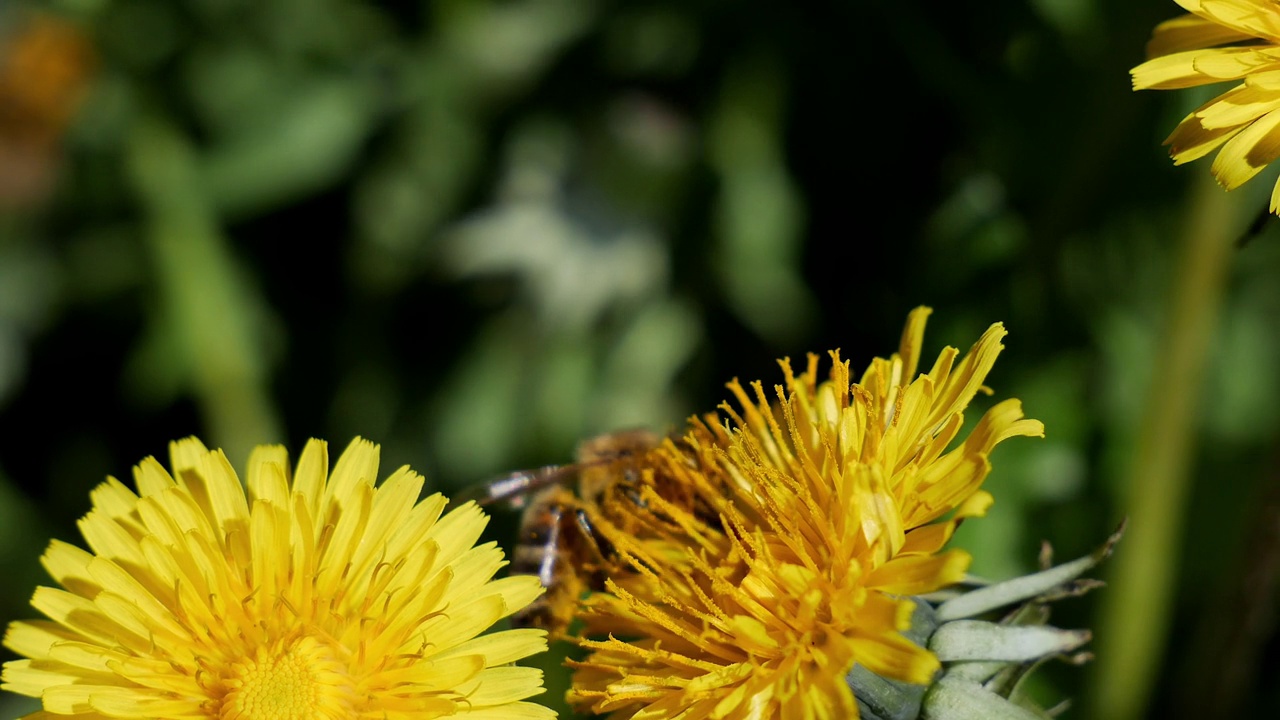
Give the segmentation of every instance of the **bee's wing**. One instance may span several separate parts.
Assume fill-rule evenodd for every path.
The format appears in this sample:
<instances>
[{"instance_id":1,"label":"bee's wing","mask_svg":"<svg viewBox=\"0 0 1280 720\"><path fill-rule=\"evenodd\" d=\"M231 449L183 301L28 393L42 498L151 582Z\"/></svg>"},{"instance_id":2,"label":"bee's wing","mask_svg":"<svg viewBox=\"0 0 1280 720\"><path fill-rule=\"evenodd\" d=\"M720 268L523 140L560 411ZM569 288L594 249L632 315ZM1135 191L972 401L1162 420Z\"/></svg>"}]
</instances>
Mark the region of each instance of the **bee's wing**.
<instances>
[{"instance_id":1,"label":"bee's wing","mask_svg":"<svg viewBox=\"0 0 1280 720\"><path fill-rule=\"evenodd\" d=\"M567 482L575 477L579 469L578 465L550 465L534 469L522 470L501 475L465 488L453 496L455 505L473 501L482 506L501 506L510 509L522 509L531 495L546 487Z\"/></svg>"}]
</instances>

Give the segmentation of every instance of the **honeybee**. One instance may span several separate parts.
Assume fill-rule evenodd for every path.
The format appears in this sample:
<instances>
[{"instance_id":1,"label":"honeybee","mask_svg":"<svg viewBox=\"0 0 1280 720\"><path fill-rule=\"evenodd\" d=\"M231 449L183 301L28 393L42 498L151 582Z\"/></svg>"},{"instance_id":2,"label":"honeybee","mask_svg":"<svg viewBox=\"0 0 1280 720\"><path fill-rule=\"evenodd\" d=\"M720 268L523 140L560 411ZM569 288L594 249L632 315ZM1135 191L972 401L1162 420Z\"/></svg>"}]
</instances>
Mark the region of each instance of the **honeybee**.
<instances>
[{"instance_id":1,"label":"honeybee","mask_svg":"<svg viewBox=\"0 0 1280 720\"><path fill-rule=\"evenodd\" d=\"M457 497L459 501L474 500L483 506L502 506L522 511L519 539L512 556L510 573L536 575L548 591L511 618L515 626L546 628L554 637L563 633L574 617L577 602L585 590L603 590L606 571L615 565L613 546L595 528L601 512L618 496L640 504L639 486L646 470L653 470L646 458L663 440L658 434L645 430L630 430L595 437L580 444L575 463L518 471L486 481Z\"/></svg>"}]
</instances>

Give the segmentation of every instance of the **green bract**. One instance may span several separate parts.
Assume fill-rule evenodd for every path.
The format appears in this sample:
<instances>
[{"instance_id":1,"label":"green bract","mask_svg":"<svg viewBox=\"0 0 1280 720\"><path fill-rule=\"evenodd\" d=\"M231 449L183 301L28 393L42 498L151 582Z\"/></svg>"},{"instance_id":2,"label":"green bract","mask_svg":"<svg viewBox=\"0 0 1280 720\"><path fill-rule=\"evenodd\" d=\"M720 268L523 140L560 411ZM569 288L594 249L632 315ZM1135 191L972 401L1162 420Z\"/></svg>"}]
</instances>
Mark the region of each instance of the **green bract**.
<instances>
[{"instance_id":1,"label":"green bract","mask_svg":"<svg viewBox=\"0 0 1280 720\"><path fill-rule=\"evenodd\" d=\"M904 635L935 653L944 668L928 687L887 680L858 665L846 677L857 699L862 720L1030 720L1053 717L1054 713L1036 706L1018 693L1023 680L1043 662L1056 656L1079 664L1092 656L1078 650L1092 639L1089 630L1065 630L1048 625L1049 603L1061 598L1080 595L1102 584L1098 581L1080 577L1111 554L1123 531L1123 525L1098 550L1088 556L1035 573L997 583L979 584L973 589L918 598L911 629ZM997 622L975 618L1003 609L1008 609Z\"/></svg>"}]
</instances>

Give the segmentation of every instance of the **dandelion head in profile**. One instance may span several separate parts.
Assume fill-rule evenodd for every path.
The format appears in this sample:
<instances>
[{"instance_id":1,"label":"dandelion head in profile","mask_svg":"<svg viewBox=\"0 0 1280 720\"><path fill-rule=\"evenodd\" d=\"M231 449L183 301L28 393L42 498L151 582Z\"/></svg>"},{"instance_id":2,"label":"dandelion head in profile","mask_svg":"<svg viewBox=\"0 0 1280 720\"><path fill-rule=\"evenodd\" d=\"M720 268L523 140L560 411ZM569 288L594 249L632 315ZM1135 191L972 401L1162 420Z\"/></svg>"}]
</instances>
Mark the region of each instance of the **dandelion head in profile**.
<instances>
[{"instance_id":1,"label":"dandelion head in profile","mask_svg":"<svg viewBox=\"0 0 1280 720\"><path fill-rule=\"evenodd\" d=\"M916 603L907 596L931 592L962 579L970 561L967 553L942 550L960 520L985 513L993 498L979 487L990 470L989 452L1007 437L1044 434L1040 422L1024 418L1017 399L994 404L962 440L963 415L1001 351L1002 326L992 326L962 359L953 347L945 350L927 373L916 375L927 308L911 314L898 354L874 361L858 382L852 382L849 365L834 352L828 377L820 382L816 355L799 376L783 360L784 382L770 394L757 382L750 393L735 381L729 385L738 406L722 405L728 420L696 419L684 441L665 443L652 476L681 483L700 499L691 505L670 502L652 485L642 487L637 502L619 503L606 515L627 520L602 529L630 568L584 602L586 658L577 664L570 701L580 707L622 718L856 718L859 710L846 676L857 664L884 678L927 685L941 667L937 656L906 636Z\"/></svg>"},{"instance_id":2,"label":"dandelion head in profile","mask_svg":"<svg viewBox=\"0 0 1280 720\"><path fill-rule=\"evenodd\" d=\"M483 632L542 592L534 577L492 578L505 561L494 544L475 545L488 519L471 503L444 513L447 500L438 493L418 501L424 479L405 466L377 486L379 447L357 438L338 459L330 474L326 443L313 439L292 468L283 447L261 446L251 456L244 487L223 454L189 438L171 445L171 473L152 457L134 468L135 492L112 477L92 492L92 509L79 523L90 550L54 540L42 560L59 587L38 587L31 602L48 620L13 622L4 645L26 658L4 665L4 689L41 699L44 717L270 720L409 719L458 715L485 719L555 717L553 712L522 700L542 692L541 671L510 664L546 648L542 630Z\"/></svg>"},{"instance_id":3,"label":"dandelion head in profile","mask_svg":"<svg viewBox=\"0 0 1280 720\"><path fill-rule=\"evenodd\" d=\"M1234 81L1235 85L1186 116L1165 141L1176 164L1190 162L1218 150L1210 171L1227 191L1243 185L1280 155L1280 5L1272 0L1175 0L1188 14L1163 22L1155 28L1146 50L1150 59L1131 70L1134 89L1175 89ZM1270 203L1272 213L1280 213L1280 183L1275 184Z\"/></svg>"}]
</instances>

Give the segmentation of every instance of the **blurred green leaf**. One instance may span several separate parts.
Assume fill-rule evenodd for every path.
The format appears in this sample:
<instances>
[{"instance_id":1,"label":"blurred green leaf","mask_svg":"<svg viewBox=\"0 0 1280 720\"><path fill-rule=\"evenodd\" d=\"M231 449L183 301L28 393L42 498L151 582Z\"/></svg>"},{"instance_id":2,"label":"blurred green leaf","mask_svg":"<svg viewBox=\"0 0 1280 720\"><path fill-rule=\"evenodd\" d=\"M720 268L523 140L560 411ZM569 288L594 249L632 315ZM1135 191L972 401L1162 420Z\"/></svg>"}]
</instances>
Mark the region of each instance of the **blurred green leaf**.
<instances>
[{"instance_id":1,"label":"blurred green leaf","mask_svg":"<svg viewBox=\"0 0 1280 720\"><path fill-rule=\"evenodd\" d=\"M805 207L783 162L779 125L785 89L774 59L741 60L726 84L716 112L709 122L709 159L720 178L720 191L715 211L719 275L730 303L742 320L763 336L789 347L807 330L817 308L798 274L800 237Z\"/></svg>"},{"instance_id":2,"label":"blurred green leaf","mask_svg":"<svg viewBox=\"0 0 1280 720\"><path fill-rule=\"evenodd\" d=\"M260 211L318 191L337 181L353 162L377 115L377 99L373 89L364 83L349 79L315 80L295 88L286 96L278 97L270 118L259 126L250 128L209 149L204 160L203 173L210 197L221 213L233 217Z\"/></svg>"},{"instance_id":3,"label":"blurred green leaf","mask_svg":"<svg viewBox=\"0 0 1280 720\"><path fill-rule=\"evenodd\" d=\"M277 417L265 393L266 356L264 342L254 334L262 329L264 309L261 300L236 267L207 196L201 193L194 150L164 119L153 117L137 124L129 145L129 169L148 218L147 238L163 299L153 321L169 325L160 332L173 343L167 359L177 364L176 371L200 401L209 425L211 440L226 449L228 456L240 463L256 444L273 441L280 436ZM145 388L150 378L134 376L139 388Z\"/></svg>"}]
</instances>

